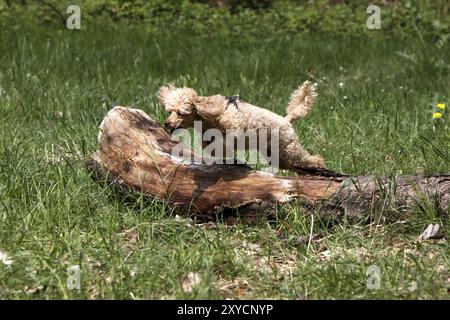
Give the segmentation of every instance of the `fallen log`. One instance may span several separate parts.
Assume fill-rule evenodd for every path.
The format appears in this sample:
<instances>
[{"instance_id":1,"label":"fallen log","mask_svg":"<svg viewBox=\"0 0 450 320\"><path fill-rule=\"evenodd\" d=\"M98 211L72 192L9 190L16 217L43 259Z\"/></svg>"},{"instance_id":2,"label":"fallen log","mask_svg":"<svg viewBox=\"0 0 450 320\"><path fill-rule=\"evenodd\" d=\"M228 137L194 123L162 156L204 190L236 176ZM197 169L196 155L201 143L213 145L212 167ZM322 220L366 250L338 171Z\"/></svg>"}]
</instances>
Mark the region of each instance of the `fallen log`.
<instances>
[{"instance_id":1,"label":"fallen log","mask_svg":"<svg viewBox=\"0 0 450 320\"><path fill-rule=\"evenodd\" d=\"M353 177L339 174L292 176L279 176L260 171L256 171L245 165L211 164L197 164L172 156L172 151L176 144L161 126L141 110L122 107L116 107L109 111L100 126L98 138L99 148L85 164L95 179L110 182L116 189L141 193L149 198L164 201L184 213L190 212L205 218L213 218L217 215L232 212L250 216L271 214L280 207L293 204L300 205L308 212L316 211L323 215L344 216L352 220L378 217L382 214L391 220L402 219L416 209L432 208L439 214L448 215L450 202L450 175L401 175L393 177L383 177L363 176ZM193 155L195 151L185 148L183 153Z\"/></svg>"}]
</instances>

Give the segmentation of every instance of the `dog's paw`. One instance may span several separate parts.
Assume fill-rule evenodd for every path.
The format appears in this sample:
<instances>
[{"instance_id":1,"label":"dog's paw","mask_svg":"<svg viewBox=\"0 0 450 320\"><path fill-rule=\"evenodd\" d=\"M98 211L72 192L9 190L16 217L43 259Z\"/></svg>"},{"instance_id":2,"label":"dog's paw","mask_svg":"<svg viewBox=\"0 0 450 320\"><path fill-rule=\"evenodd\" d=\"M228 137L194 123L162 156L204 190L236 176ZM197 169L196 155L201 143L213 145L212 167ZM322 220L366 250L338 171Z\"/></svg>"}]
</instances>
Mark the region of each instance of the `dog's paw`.
<instances>
[{"instance_id":1,"label":"dog's paw","mask_svg":"<svg viewBox=\"0 0 450 320\"><path fill-rule=\"evenodd\" d=\"M306 159L306 166L309 167L315 168L326 169L327 168L325 162L325 161L322 157L315 155L313 156L311 156Z\"/></svg>"}]
</instances>

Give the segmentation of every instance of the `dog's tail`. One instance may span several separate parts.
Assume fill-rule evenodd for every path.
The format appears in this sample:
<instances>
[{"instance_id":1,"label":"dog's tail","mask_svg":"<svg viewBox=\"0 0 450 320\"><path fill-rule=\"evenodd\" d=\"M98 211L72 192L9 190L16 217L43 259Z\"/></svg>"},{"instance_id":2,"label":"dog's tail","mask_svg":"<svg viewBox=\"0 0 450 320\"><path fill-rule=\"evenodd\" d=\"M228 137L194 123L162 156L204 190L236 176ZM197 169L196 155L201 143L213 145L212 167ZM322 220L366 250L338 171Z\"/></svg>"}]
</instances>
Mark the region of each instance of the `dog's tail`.
<instances>
[{"instance_id":1,"label":"dog's tail","mask_svg":"<svg viewBox=\"0 0 450 320\"><path fill-rule=\"evenodd\" d=\"M309 82L310 81L306 81L300 86L292 93L290 101L286 109L287 114L285 118L291 122L299 117L303 117L307 115L311 109L317 96L316 90L316 86Z\"/></svg>"}]
</instances>

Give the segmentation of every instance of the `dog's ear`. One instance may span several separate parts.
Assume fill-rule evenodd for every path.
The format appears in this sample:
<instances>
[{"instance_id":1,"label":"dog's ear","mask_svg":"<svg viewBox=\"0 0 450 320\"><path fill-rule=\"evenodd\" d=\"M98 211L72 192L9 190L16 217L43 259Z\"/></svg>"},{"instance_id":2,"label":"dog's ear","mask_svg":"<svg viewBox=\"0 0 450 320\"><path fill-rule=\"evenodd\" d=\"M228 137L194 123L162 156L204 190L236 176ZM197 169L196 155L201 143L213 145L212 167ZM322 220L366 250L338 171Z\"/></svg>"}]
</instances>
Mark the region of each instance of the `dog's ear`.
<instances>
[{"instance_id":1,"label":"dog's ear","mask_svg":"<svg viewBox=\"0 0 450 320\"><path fill-rule=\"evenodd\" d=\"M158 98L160 103L163 105L166 105L165 100L168 94L176 89L176 87L171 84L167 84L167 85L162 86L159 90Z\"/></svg>"},{"instance_id":2,"label":"dog's ear","mask_svg":"<svg viewBox=\"0 0 450 320\"><path fill-rule=\"evenodd\" d=\"M183 89L178 89L178 93L176 96L176 107L177 107L180 114L185 115L191 114L194 108L195 101L198 100L198 96L197 92L193 89L185 87L181 88Z\"/></svg>"},{"instance_id":3,"label":"dog's ear","mask_svg":"<svg viewBox=\"0 0 450 320\"><path fill-rule=\"evenodd\" d=\"M194 106L197 112L202 118L210 120L214 119L218 117L223 113L224 109L223 98L217 98L214 96L212 97L199 97L196 102Z\"/></svg>"}]
</instances>

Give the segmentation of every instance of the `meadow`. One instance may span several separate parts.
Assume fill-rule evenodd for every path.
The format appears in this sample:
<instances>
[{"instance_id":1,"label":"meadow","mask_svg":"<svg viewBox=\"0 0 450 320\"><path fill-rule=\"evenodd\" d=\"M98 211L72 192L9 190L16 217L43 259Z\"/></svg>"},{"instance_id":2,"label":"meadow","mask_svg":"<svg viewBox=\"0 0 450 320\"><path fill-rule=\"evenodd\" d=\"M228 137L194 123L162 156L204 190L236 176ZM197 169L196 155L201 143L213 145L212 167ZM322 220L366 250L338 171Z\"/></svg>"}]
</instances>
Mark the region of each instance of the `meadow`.
<instances>
[{"instance_id":1,"label":"meadow","mask_svg":"<svg viewBox=\"0 0 450 320\"><path fill-rule=\"evenodd\" d=\"M245 38L183 33L156 34L139 25L91 24L79 31L33 24L2 28L0 39L0 251L8 256L0 265L0 299L211 299L222 298L245 299L267 298L284 299L378 299L385 298L424 299L448 299L450 287L450 252L447 238L420 242L417 238L430 222L441 224L447 237L450 233L448 216L440 216L429 206L418 206L408 220L395 222L378 221L372 222L323 221L318 214L307 215L295 204L278 212L275 220L262 220L254 224L197 223L188 216L177 216L169 206L137 197L134 203L125 203L108 188L92 181L83 163L97 147L98 124L114 104L141 108L162 124L166 114L155 98L159 86L168 82L193 87L203 94L239 94L245 100L283 114L292 89L307 79L317 82L319 98L311 115L295 123L304 144L311 152L323 155L331 169L355 175L389 175L413 173L448 173L450 169L449 110L444 111L442 119L432 119L438 103L450 104L450 46L448 42L436 43L419 34L408 40L391 36L334 37L326 34L291 35L284 37ZM79 264L81 271L80 290L67 288L68 268ZM381 272L380 285L377 290L366 286L367 270L376 265ZM311 242L304 237L313 234Z\"/></svg>"}]
</instances>

